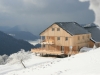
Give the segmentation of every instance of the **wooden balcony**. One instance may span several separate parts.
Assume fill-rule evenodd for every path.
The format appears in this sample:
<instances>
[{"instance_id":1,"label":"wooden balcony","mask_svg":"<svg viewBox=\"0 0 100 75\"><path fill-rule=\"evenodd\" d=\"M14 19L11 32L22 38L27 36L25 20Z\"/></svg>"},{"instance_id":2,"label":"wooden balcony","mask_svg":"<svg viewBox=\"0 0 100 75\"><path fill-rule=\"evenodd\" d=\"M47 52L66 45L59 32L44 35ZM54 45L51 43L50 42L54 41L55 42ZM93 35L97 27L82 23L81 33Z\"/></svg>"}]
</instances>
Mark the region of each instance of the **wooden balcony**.
<instances>
[{"instance_id":1,"label":"wooden balcony","mask_svg":"<svg viewBox=\"0 0 100 75\"><path fill-rule=\"evenodd\" d=\"M44 40L40 43L43 44L54 44L54 40Z\"/></svg>"},{"instance_id":2,"label":"wooden balcony","mask_svg":"<svg viewBox=\"0 0 100 75\"><path fill-rule=\"evenodd\" d=\"M60 55L65 54L60 51L50 50L43 49L39 48L41 49L37 48L39 49L31 49L31 52L38 54L40 54L47 55L45 54L52 55Z\"/></svg>"}]
</instances>

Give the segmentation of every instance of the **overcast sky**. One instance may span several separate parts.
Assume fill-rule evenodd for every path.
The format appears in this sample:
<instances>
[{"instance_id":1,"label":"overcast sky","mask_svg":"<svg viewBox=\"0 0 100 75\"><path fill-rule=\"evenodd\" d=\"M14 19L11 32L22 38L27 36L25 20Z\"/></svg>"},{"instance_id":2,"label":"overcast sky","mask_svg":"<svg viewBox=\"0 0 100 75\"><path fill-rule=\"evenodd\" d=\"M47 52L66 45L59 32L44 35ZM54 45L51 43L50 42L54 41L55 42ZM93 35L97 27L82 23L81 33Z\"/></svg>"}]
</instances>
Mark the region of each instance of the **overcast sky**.
<instances>
[{"instance_id":1,"label":"overcast sky","mask_svg":"<svg viewBox=\"0 0 100 75\"><path fill-rule=\"evenodd\" d=\"M33 33L38 33L43 30L50 25L55 22L64 22L75 21L79 23L84 24L94 22L94 15L93 11L92 11L88 9L89 7L89 2L82 2L82 3L77 0L0 0L0 26L8 26L23 25L29 28L30 28L31 31L33 31Z\"/></svg>"}]
</instances>

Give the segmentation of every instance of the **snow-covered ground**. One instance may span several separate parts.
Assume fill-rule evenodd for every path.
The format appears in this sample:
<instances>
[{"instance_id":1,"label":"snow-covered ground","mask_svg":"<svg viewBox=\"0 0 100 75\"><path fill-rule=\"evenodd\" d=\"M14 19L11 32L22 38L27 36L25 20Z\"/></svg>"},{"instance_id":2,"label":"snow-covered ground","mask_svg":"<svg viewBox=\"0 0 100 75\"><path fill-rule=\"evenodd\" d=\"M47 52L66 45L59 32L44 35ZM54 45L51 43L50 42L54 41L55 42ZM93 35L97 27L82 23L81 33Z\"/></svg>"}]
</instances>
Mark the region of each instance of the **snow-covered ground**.
<instances>
[{"instance_id":1,"label":"snow-covered ground","mask_svg":"<svg viewBox=\"0 0 100 75\"><path fill-rule=\"evenodd\" d=\"M27 68L25 70L23 67L20 63L10 64L10 63L5 65L1 65L0 68L0 75L100 75L100 48L99 48L86 52L77 54L70 57L62 58L47 57L43 57L35 56L33 53L31 59L26 60L24 63L25 64Z\"/></svg>"},{"instance_id":2,"label":"snow-covered ground","mask_svg":"<svg viewBox=\"0 0 100 75\"><path fill-rule=\"evenodd\" d=\"M49 57L45 58L45 57L36 56L33 54L32 54L30 59L29 59L25 61L24 62L24 63L27 68L28 69L32 67L37 66L37 65L46 63L54 60L56 58ZM13 63L11 62L9 63L8 63L5 65L0 65L0 75L3 75L10 72L14 71L25 70L27 69L24 69L24 68L20 62ZM7 74L7 75L8 75L9 74ZM13 75L13 74L12 73L12 75Z\"/></svg>"}]
</instances>

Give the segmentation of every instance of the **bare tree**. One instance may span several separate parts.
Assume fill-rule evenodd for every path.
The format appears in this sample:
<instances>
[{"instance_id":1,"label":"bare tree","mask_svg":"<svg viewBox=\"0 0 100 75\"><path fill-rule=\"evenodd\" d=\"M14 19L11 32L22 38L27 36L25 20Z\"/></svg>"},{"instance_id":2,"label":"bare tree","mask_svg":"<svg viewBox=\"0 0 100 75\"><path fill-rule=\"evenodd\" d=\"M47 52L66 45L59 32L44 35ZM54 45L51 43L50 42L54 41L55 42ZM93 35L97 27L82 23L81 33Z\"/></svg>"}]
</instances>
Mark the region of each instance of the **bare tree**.
<instances>
[{"instance_id":1,"label":"bare tree","mask_svg":"<svg viewBox=\"0 0 100 75\"><path fill-rule=\"evenodd\" d=\"M31 55L29 51L27 52L26 53L24 49L20 49L22 50L9 56L8 61L9 62L13 61L13 59L15 63L18 62L19 62L24 66L22 67L26 68L25 63L24 65L23 61L29 59Z\"/></svg>"}]
</instances>

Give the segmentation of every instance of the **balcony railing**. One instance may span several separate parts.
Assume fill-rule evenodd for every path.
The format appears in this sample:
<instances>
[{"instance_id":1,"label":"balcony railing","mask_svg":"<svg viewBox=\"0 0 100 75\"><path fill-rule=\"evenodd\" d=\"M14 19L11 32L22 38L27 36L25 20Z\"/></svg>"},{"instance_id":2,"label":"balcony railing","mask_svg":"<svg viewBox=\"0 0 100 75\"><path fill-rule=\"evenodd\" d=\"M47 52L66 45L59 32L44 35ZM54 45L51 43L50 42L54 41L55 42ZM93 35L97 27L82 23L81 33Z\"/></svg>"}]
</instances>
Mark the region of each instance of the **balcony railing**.
<instances>
[{"instance_id":1,"label":"balcony railing","mask_svg":"<svg viewBox=\"0 0 100 75\"><path fill-rule=\"evenodd\" d=\"M54 44L54 40L44 40L40 43L43 44Z\"/></svg>"}]
</instances>

